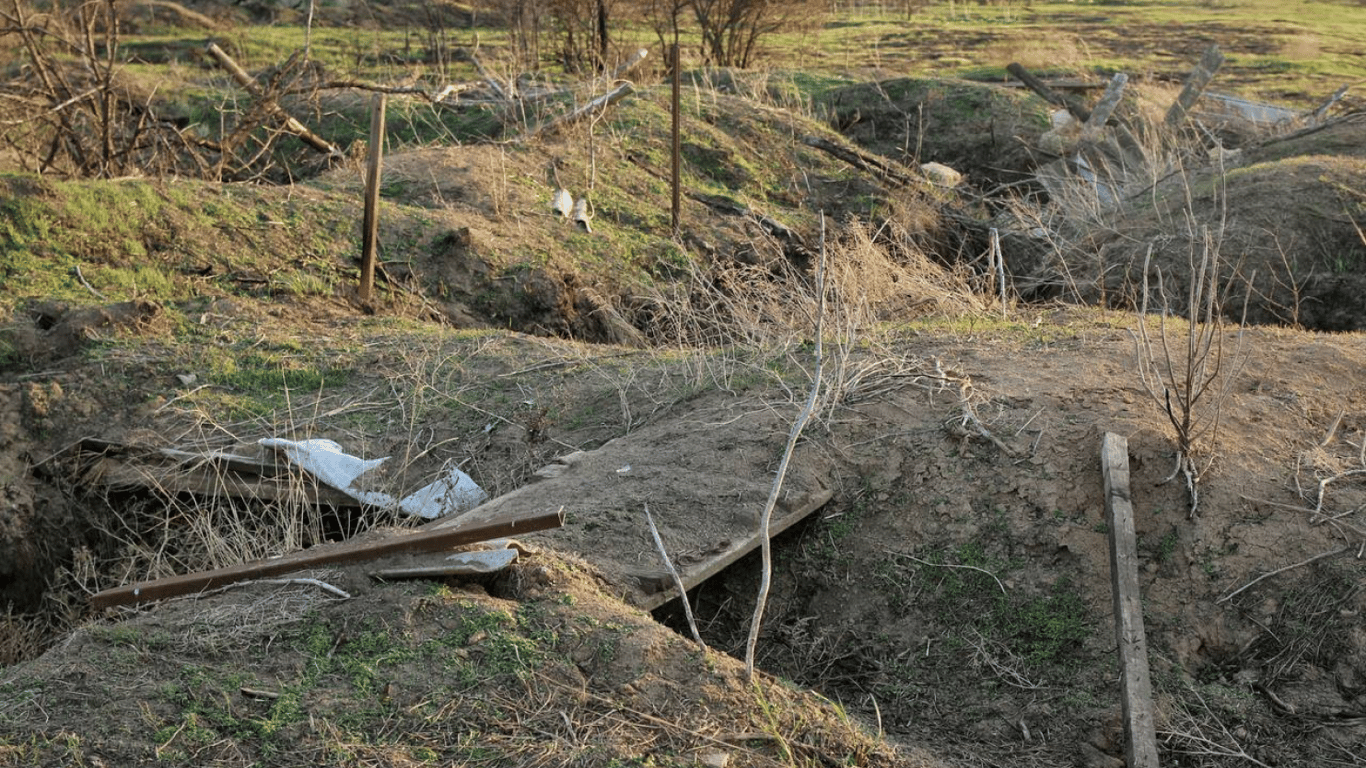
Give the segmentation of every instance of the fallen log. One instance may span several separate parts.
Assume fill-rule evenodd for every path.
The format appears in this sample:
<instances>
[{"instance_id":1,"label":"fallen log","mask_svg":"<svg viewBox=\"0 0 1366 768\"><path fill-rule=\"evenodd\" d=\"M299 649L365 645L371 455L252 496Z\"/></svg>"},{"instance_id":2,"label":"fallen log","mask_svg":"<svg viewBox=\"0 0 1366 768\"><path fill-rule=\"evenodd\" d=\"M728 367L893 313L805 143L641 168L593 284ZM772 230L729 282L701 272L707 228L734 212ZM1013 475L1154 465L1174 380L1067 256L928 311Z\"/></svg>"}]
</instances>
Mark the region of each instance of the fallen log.
<instances>
[{"instance_id":1,"label":"fallen log","mask_svg":"<svg viewBox=\"0 0 1366 768\"><path fill-rule=\"evenodd\" d=\"M853 147L842 146L826 139L814 136L808 136L802 140L807 145L827 153L851 165L874 175L881 179L899 187L923 186L928 180L916 176L908 169L898 167L890 161L873 155Z\"/></svg>"},{"instance_id":2,"label":"fallen log","mask_svg":"<svg viewBox=\"0 0 1366 768\"><path fill-rule=\"evenodd\" d=\"M306 143L319 151L335 157L341 157L343 153L335 146L316 134L282 108L272 98L268 98L257 82L224 51L214 43L210 42L206 49L218 62L253 98L263 102L267 109L283 122L287 131L297 136Z\"/></svg>"}]
</instances>

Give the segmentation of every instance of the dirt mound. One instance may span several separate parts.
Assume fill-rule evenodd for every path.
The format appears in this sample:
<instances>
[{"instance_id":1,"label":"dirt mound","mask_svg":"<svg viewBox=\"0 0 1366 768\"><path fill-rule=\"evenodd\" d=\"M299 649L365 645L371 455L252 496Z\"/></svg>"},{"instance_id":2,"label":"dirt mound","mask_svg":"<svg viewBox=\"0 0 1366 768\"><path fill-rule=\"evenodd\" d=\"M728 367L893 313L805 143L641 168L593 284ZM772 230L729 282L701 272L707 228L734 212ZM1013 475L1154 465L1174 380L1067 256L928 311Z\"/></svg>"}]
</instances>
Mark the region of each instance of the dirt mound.
<instances>
[{"instance_id":1,"label":"dirt mound","mask_svg":"<svg viewBox=\"0 0 1366 768\"><path fill-rule=\"evenodd\" d=\"M1366 188L1360 182L1366 163L1359 147L1366 121L1354 114L1305 131L1231 152L1216 152L1199 166L1168 172L1154 182L1127 184L1123 201L1105 205L1080 177L1071 181L1071 187L1007 238L1007 260L1021 285L1030 285L1029 297L1067 296L1114 306L1138 306L1145 277L1142 266L1148 261L1149 306L1186 314L1190 276L1199 272L1201 263L1217 264L1218 297L1226 316L1238 320L1246 303L1249 323L1280 324L1332 331L1361 329L1366 312L1361 299L1366 283L1366 237L1358 224L1366 219ZM1159 272L1165 297L1157 296Z\"/></svg>"},{"instance_id":2,"label":"dirt mound","mask_svg":"<svg viewBox=\"0 0 1366 768\"><path fill-rule=\"evenodd\" d=\"M869 149L908 163L940 162L966 174L968 182L982 190L1028 178L1037 164L1035 153L1039 137L1050 128L1050 106L1027 91L974 82L939 79L901 78L838 88L824 95L819 104L830 112L831 124L840 132Z\"/></svg>"}]
</instances>

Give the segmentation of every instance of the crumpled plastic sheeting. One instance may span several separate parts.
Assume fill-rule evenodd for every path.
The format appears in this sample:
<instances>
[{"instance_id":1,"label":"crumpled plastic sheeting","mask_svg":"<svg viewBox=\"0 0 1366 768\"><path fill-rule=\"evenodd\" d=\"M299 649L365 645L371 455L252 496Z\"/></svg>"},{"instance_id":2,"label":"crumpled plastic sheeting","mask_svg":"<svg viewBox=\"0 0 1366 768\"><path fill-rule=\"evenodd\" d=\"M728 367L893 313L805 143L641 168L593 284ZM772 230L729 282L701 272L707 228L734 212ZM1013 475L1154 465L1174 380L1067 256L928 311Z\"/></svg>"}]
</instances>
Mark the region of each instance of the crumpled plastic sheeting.
<instances>
[{"instance_id":1,"label":"crumpled plastic sheeting","mask_svg":"<svg viewBox=\"0 0 1366 768\"><path fill-rule=\"evenodd\" d=\"M487 498L487 493L463 472L454 468L437 480L400 500L384 492L361 490L353 487L355 480L365 473L383 464L388 458L365 460L346 454L337 442L326 439L295 441L279 438L263 438L258 443L265 447L281 450L291 462L304 469L324 483L368 505L390 508L397 506L403 513L430 519L475 507Z\"/></svg>"}]
</instances>

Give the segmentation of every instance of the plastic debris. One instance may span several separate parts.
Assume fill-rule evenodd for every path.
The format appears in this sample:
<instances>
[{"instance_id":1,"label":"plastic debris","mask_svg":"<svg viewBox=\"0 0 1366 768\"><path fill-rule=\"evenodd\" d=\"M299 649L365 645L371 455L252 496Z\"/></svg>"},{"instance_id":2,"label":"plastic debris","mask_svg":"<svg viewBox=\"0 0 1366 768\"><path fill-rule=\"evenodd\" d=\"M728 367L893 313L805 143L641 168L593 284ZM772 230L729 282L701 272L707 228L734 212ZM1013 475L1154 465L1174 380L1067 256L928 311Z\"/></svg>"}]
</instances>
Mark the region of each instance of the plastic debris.
<instances>
[{"instance_id":1,"label":"plastic debris","mask_svg":"<svg viewBox=\"0 0 1366 768\"><path fill-rule=\"evenodd\" d=\"M260 445L281 451L288 459L326 484L365 504L388 508L396 507L404 513L430 519L472 508L487 499L487 493L462 471L453 468L433 482L400 500L384 492L358 488L355 483L361 476L383 464L388 458L365 460L345 453L337 442L326 439L295 441L279 438L264 438L259 441Z\"/></svg>"}]
</instances>

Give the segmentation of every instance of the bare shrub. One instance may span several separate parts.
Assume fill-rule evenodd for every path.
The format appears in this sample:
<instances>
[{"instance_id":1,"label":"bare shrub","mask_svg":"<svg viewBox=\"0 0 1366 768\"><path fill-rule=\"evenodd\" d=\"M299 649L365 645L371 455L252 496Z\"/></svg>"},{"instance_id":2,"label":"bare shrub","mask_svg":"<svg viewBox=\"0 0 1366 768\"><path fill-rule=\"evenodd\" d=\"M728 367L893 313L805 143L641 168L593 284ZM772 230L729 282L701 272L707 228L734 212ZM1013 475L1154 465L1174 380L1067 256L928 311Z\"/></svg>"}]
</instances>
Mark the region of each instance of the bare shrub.
<instances>
[{"instance_id":1,"label":"bare shrub","mask_svg":"<svg viewBox=\"0 0 1366 768\"><path fill-rule=\"evenodd\" d=\"M763 37L782 32L798 31L816 22L828 11L829 5L811 0L795 0L788 2L777 0L689 0L701 34L703 50L709 64L722 67L748 68L756 62L759 42Z\"/></svg>"},{"instance_id":2,"label":"bare shrub","mask_svg":"<svg viewBox=\"0 0 1366 768\"><path fill-rule=\"evenodd\" d=\"M1241 320L1231 349L1228 345L1220 276L1221 263L1216 236L1206 228L1203 248L1189 250L1184 332L1170 328L1168 317L1171 311L1160 268L1156 270L1159 328L1155 339L1149 330L1147 317L1151 295L1148 278L1152 249L1143 266L1143 285L1138 312L1136 342L1137 374L1146 392L1163 412L1174 430L1177 448L1175 467L1169 480L1183 475L1189 495L1191 518L1198 512L1200 479L1212 463L1223 407L1233 383L1247 359Z\"/></svg>"}]
</instances>

